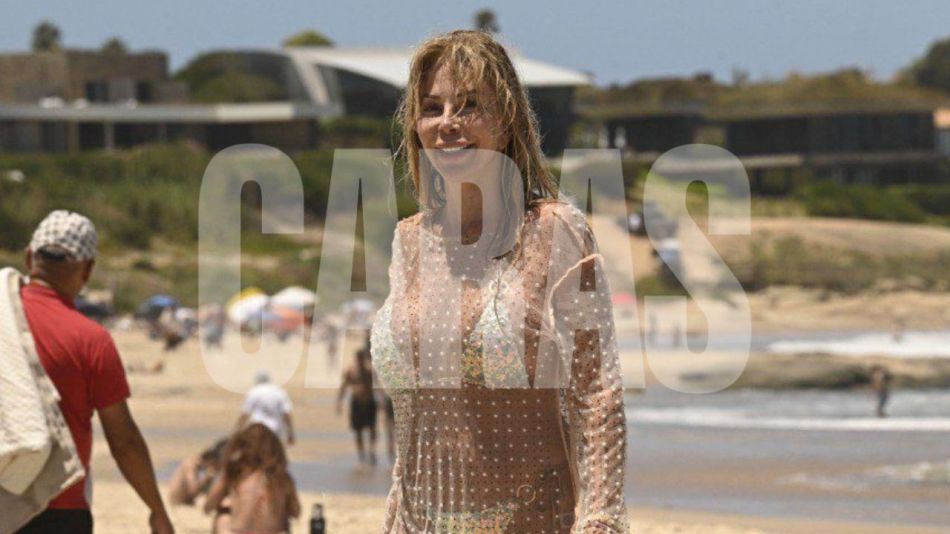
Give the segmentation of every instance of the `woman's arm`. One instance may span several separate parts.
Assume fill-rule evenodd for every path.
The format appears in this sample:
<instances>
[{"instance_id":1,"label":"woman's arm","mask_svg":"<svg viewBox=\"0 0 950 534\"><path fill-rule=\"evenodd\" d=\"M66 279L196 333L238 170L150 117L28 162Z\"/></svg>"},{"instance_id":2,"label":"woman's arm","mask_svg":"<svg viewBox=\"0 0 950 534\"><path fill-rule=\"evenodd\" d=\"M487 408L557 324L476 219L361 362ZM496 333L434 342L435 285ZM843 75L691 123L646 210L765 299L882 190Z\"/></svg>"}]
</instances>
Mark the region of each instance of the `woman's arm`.
<instances>
[{"instance_id":1,"label":"woman's arm","mask_svg":"<svg viewBox=\"0 0 950 534\"><path fill-rule=\"evenodd\" d=\"M205 500L203 508L205 513L209 514L216 510L219 505L226 495L228 491L226 477L222 469L222 473L216 479Z\"/></svg>"},{"instance_id":2,"label":"woman's arm","mask_svg":"<svg viewBox=\"0 0 950 534\"><path fill-rule=\"evenodd\" d=\"M574 208L559 210L552 237L555 253L551 266L557 283L552 292L552 305L556 327L566 351L562 354L563 368L571 370L565 400L577 478L577 500L573 533L620 533L628 530L623 496L626 444L626 425L623 401L623 388L615 339L610 292L596 242L583 214Z\"/></svg>"}]
</instances>

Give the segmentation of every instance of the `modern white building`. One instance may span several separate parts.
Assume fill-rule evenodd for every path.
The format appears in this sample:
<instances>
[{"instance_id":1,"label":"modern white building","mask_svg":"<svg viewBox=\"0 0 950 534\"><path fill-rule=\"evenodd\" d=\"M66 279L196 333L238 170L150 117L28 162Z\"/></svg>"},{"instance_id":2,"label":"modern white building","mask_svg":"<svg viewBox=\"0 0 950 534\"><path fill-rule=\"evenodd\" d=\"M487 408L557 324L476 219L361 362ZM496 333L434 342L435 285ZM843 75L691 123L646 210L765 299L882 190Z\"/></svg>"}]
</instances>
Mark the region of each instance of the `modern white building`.
<instances>
[{"instance_id":1,"label":"modern white building","mask_svg":"<svg viewBox=\"0 0 950 534\"><path fill-rule=\"evenodd\" d=\"M72 91L44 83L42 69L10 88L9 94L23 94L23 88L51 87L41 94L33 93L34 101L4 99L0 93L0 151L33 151L56 152L133 146L145 143L188 139L215 151L239 143L260 142L288 150L308 149L318 143L321 120L344 116L392 117L408 77L411 49L389 49L313 47L297 47L284 49L230 50L213 53L225 55L247 73L266 78L282 89L279 100L247 103L197 104L151 98L143 102L130 97L110 98L109 87L139 87L145 95L150 84L167 80L136 81L134 68L114 75L100 64L95 78L71 84L80 88ZM591 82L585 73L534 60L513 52L512 59L523 83L527 87L542 129L544 150L549 154L560 153L566 144L573 115L574 90Z\"/></svg>"}]
</instances>

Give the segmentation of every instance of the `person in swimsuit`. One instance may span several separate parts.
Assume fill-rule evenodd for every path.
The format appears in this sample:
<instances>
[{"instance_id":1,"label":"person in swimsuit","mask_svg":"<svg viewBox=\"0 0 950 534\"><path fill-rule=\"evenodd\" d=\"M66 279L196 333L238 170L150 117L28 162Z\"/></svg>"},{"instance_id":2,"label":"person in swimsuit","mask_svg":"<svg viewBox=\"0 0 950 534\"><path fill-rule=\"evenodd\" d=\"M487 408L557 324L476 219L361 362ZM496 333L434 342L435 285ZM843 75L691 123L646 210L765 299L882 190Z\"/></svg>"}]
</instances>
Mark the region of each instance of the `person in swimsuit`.
<instances>
[{"instance_id":1,"label":"person in swimsuit","mask_svg":"<svg viewBox=\"0 0 950 534\"><path fill-rule=\"evenodd\" d=\"M287 469L287 460L283 445L277 435L263 424L254 423L232 436L224 452L225 459L223 473L215 481L204 504L205 513L215 513L212 531L216 534L248 533L263 534L275 534L289 532L291 519L299 516L301 509L294 481Z\"/></svg>"},{"instance_id":2,"label":"person in swimsuit","mask_svg":"<svg viewBox=\"0 0 950 534\"><path fill-rule=\"evenodd\" d=\"M201 453L187 458L181 462L172 475L168 483L168 498L170 503L174 505L183 505L192 506L199 495L208 491L215 477L222 462L224 450L228 440L222 439Z\"/></svg>"},{"instance_id":3,"label":"person in swimsuit","mask_svg":"<svg viewBox=\"0 0 950 534\"><path fill-rule=\"evenodd\" d=\"M626 424L610 293L597 244L584 212L562 199L540 150L540 137L527 95L504 48L485 32L460 30L432 37L419 46L411 60L408 84L397 116L403 128L399 153L405 160L421 212L397 223L389 271L390 293L373 320L372 358L375 371L394 403L397 451L384 527L386 533L445 532L618 533L628 531L624 499Z\"/></svg>"},{"instance_id":4,"label":"person in swimsuit","mask_svg":"<svg viewBox=\"0 0 950 534\"><path fill-rule=\"evenodd\" d=\"M877 400L875 412L878 418L883 418L887 416L885 408L889 398L890 384L892 377L889 371L884 366L876 365L871 368L870 377L871 388L875 395Z\"/></svg>"},{"instance_id":5,"label":"person in swimsuit","mask_svg":"<svg viewBox=\"0 0 950 534\"><path fill-rule=\"evenodd\" d=\"M350 395L349 410L350 428L354 433L359 462L375 466L376 460L375 454L377 435L376 420L378 407L373 387L373 371L370 359L370 351L368 345L357 351L352 365L344 371L337 399L337 413L342 414L342 402L348 391ZM364 443L364 432L368 434L369 442L368 450Z\"/></svg>"}]
</instances>

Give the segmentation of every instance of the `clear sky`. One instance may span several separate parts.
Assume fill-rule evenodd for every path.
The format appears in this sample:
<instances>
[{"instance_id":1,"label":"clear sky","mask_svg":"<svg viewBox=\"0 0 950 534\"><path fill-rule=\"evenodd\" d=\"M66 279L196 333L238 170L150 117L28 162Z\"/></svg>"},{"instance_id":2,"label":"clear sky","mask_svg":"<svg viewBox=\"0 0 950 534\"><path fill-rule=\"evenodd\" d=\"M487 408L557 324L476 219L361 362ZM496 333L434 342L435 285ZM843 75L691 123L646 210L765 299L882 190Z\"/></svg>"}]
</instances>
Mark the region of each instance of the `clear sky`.
<instances>
[{"instance_id":1,"label":"clear sky","mask_svg":"<svg viewBox=\"0 0 950 534\"><path fill-rule=\"evenodd\" d=\"M662 75L689 75L701 71L711 71L719 80L728 81L734 68L747 70L754 79L782 77L790 71L810 73L851 66L869 69L876 78L886 79L925 51L934 40L950 36L950 2L943 0L712 0L514 1L346 1L264 0L216 1L54 0L37 2L6 0L0 18L0 51L28 49L32 27L47 18L60 26L66 46L97 47L113 34L122 37L133 49L156 48L168 52L175 69L199 51L218 48L276 47L285 36L307 27L319 30L342 46L410 46L432 33L470 25L474 11L485 6L496 11L505 41L531 57L594 73L597 85Z\"/></svg>"}]
</instances>

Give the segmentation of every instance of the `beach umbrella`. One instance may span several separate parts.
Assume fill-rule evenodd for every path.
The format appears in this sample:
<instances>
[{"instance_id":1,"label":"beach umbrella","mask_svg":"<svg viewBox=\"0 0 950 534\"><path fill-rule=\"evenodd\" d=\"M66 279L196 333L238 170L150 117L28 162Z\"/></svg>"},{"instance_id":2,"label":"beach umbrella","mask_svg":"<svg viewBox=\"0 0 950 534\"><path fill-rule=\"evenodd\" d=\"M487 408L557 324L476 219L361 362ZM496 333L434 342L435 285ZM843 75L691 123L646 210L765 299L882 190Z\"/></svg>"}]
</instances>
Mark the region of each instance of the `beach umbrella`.
<instances>
[{"instance_id":1,"label":"beach umbrella","mask_svg":"<svg viewBox=\"0 0 950 534\"><path fill-rule=\"evenodd\" d=\"M284 289L272 296L271 301L272 305L297 310L302 310L314 306L318 299L316 294L311 290L297 286L292 286Z\"/></svg>"},{"instance_id":2,"label":"beach umbrella","mask_svg":"<svg viewBox=\"0 0 950 534\"><path fill-rule=\"evenodd\" d=\"M267 295L264 291L256 287L248 287L231 296L226 302L225 307L227 309L231 308L235 304L244 299L249 297L261 295Z\"/></svg>"},{"instance_id":3,"label":"beach umbrella","mask_svg":"<svg viewBox=\"0 0 950 534\"><path fill-rule=\"evenodd\" d=\"M157 294L150 297L143 302L138 309L137 316L149 320L156 320L166 308L175 307L180 305L179 301L173 297L163 294Z\"/></svg>"},{"instance_id":4,"label":"beach umbrella","mask_svg":"<svg viewBox=\"0 0 950 534\"><path fill-rule=\"evenodd\" d=\"M164 294L158 294L150 297L146 300L146 304L152 307L159 307L164 308L169 307L176 306L180 304L178 300L171 296Z\"/></svg>"},{"instance_id":5,"label":"beach umbrella","mask_svg":"<svg viewBox=\"0 0 950 534\"><path fill-rule=\"evenodd\" d=\"M260 290L250 292L245 290L231 298L227 307L227 316L233 322L239 324L243 324L252 318L259 317L269 302L269 297Z\"/></svg>"},{"instance_id":6,"label":"beach umbrella","mask_svg":"<svg viewBox=\"0 0 950 534\"><path fill-rule=\"evenodd\" d=\"M301 328L305 323L305 317L302 312L293 308L278 306L273 306L261 311L262 322L266 330L279 334L285 334L294 332Z\"/></svg>"}]
</instances>

